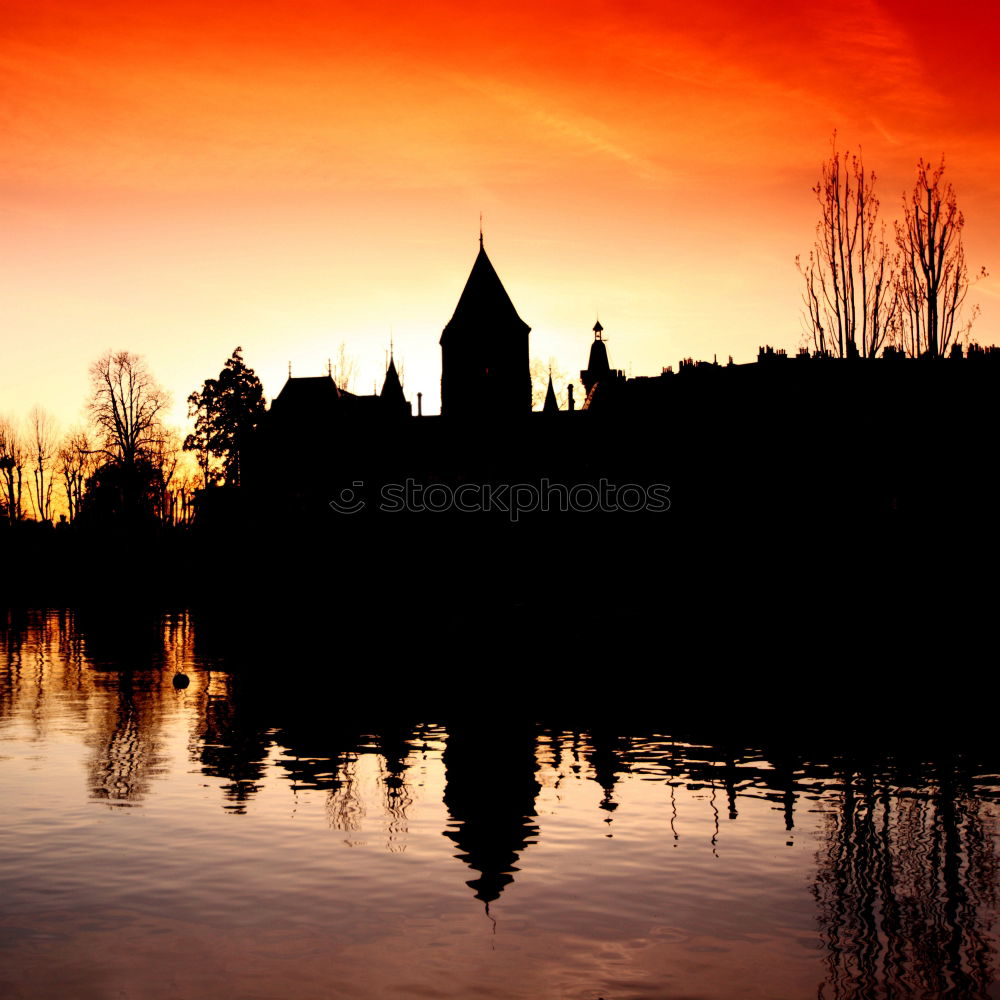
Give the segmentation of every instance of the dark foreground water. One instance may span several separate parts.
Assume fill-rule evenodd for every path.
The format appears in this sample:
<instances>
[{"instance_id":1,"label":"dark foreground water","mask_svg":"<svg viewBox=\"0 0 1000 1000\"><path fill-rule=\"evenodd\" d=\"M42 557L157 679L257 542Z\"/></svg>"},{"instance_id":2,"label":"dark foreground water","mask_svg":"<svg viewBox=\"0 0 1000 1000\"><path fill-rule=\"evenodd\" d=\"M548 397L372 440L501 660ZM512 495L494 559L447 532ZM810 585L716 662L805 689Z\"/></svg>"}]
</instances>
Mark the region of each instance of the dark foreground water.
<instances>
[{"instance_id":1,"label":"dark foreground water","mask_svg":"<svg viewBox=\"0 0 1000 1000\"><path fill-rule=\"evenodd\" d=\"M830 722L807 700L754 726L711 711L730 696L704 664L698 713L625 661L602 666L629 681L634 713L595 679L584 654L559 665L567 691L590 687L593 699L531 711L535 668L512 667L506 679L481 664L385 664L376 633L350 661L257 663L200 641L209 628L184 611L110 629L68 611L9 615L0 650L0 997L13 998L438 998L869 998L1000 997L997 984L999 763L989 735L890 720L866 710L862 686L841 697L846 713ZM429 705L422 680L432 671L455 671L452 684L472 686L464 707ZM478 711L476 675L503 694ZM339 685L338 670L368 684Z\"/></svg>"}]
</instances>

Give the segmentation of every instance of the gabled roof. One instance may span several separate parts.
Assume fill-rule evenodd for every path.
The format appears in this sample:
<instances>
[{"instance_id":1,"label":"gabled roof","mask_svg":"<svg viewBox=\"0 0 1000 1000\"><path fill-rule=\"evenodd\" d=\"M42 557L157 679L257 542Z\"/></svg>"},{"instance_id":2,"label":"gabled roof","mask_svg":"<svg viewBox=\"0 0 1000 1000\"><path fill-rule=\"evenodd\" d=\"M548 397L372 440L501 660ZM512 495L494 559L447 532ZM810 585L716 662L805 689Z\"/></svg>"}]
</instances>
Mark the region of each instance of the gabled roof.
<instances>
[{"instance_id":1,"label":"gabled roof","mask_svg":"<svg viewBox=\"0 0 1000 1000\"><path fill-rule=\"evenodd\" d=\"M452 318L442 332L441 343L447 337L468 332L474 333L483 330L526 334L531 330L518 315L514 306L480 242L480 249Z\"/></svg>"},{"instance_id":2,"label":"gabled roof","mask_svg":"<svg viewBox=\"0 0 1000 1000\"><path fill-rule=\"evenodd\" d=\"M272 402L272 409L287 411L313 407L334 405L343 394L338 388L332 378L328 376L316 377L289 377L282 389Z\"/></svg>"}]
</instances>

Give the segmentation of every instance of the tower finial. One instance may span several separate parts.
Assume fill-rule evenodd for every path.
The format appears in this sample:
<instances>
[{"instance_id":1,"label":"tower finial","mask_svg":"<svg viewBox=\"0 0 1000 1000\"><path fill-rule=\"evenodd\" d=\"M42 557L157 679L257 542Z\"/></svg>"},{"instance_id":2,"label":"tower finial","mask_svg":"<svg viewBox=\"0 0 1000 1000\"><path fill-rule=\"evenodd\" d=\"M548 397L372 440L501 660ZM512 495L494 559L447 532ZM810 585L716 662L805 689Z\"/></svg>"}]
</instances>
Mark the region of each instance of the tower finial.
<instances>
[{"instance_id":1,"label":"tower finial","mask_svg":"<svg viewBox=\"0 0 1000 1000\"><path fill-rule=\"evenodd\" d=\"M483 214L484 213L480 212L480 226L479 239L481 251L483 248Z\"/></svg>"},{"instance_id":2,"label":"tower finial","mask_svg":"<svg viewBox=\"0 0 1000 1000\"><path fill-rule=\"evenodd\" d=\"M292 374L292 364L290 360L288 362L288 377L291 378Z\"/></svg>"}]
</instances>

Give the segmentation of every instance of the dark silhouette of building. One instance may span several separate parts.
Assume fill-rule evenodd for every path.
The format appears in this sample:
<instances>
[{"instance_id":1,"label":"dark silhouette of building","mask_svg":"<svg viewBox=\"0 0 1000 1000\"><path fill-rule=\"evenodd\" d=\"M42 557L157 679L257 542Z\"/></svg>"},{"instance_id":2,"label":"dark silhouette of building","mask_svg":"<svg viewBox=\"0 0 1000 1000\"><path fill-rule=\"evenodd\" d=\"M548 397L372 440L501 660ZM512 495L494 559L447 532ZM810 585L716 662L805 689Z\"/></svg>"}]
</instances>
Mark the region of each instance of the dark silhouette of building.
<instances>
[{"instance_id":1,"label":"dark silhouette of building","mask_svg":"<svg viewBox=\"0 0 1000 1000\"><path fill-rule=\"evenodd\" d=\"M603 327L598 319L593 329L595 339L591 345L587 368L580 372L580 378L585 390L584 408L593 407L598 391L604 396L611 395L625 383L624 372L611 368L605 342L603 338Z\"/></svg>"},{"instance_id":2,"label":"dark silhouette of building","mask_svg":"<svg viewBox=\"0 0 1000 1000\"><path fill-rule=\"evenodd\" d=\"M544 401L543 408L543 413L557 413L559 409L552 378L550 371L547 389Z\"/></svg>"},{"instance_id":3,"label":"dark silhouette of building","mask_svg":"<svg viewBox=\"0 0 1000 1000\"><path fill-rule=\"evenodd\" d=\"M394 356L390 354L389 363L379 398L383 415L390 416L412 416L412 404L406 400L394 360Z\"/></svg>"},{"instance_id":4,"label":"dark silhouette of building","mask_svg":"<svg viewBox=\"0 0 1000 1000\"><path fill-rule=\"evenodd\" d=\"M991 406L1000 350L970 347L945 359L912 359L889 347L880 359L836 359L802 350L794 356L766 345L752 364L685 359L653 376L628 377L612 366L602 324L595 323L586 367L579 372L586 394L581 408L561 410L551 375L542 412L532 412L527 325L520 318L479 238L479 251L453 316L442 332L442 415L414 417L392 357L380 393L364 397L343 390L330 376L289 379L273 403L244 461L244 506L258 505L253 522L297 518L309 511L329 522L329 502L364 483L363 509L379 511L379 489L411 480L429 487L554 482L567 489L605 482L669 487L671 522L685 519L755 531L763 523L797 525L873 524L898 515L939 518L942 511L981 517L988 509L989 471L981 459L996 428ZM594 517L587 524L597 553L621 552L632 541L620 534L612 547L594 539ZM538 510L605 512L575 502L539 505ZM215 520L228 516L227 499Z\"/></svg>"},{"instance_id":5,"label":"dark silhouette of building","mask_svg":"<svg viewBox=\"0 0 1000 1000\"><path fill-rule=\"evenodd\" d=\"M486 253L481 236L479 252L452 318L444 328L440 341L442 351L441 414L447 417L507 417L525 414L531 411L531 390L528 340L530 329L521 319Z\"/></svg>"}]
</instances>

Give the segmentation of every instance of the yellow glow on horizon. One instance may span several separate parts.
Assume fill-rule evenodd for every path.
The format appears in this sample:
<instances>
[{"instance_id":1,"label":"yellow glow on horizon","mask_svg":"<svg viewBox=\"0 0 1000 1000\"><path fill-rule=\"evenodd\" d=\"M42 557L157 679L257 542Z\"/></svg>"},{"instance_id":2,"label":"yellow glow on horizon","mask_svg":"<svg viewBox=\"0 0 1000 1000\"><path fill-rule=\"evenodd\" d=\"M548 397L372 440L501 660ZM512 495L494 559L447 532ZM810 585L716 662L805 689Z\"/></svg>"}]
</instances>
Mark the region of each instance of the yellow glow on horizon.
<instances>
[{"instance_id":1,"label":"yellow glow on horizon","mask_svg":"<svg viewBox=\"0 0 1000 1000\"><path fill-rule=\"evenodd\" d=\"M0 157L0 279L5 315L0 411L20 416L39 403L67 426L80 420L90 362L110 346L140 352L174 396L173 422L186 424L185 398L240 344L273 399L288 373L321 373L342 342L359 363L358 392L380 384L390 332L404 365L406 394L424 393L425 413L438 409L439 340L474 259L479 213L485 213L487 249L531 333L531 354L574 374L584 364L595 313L602 315L616 365L650 375L688 355L750 360L761 342L796 348L801 335L799 281L792 261L810 246L816 214L812 188L835 126L842 146L863 145L866 162L877 171L884 214L891 219L918 157L946 155L968 223L965 235L970 266L1000 269L1000 199L993 179L1000 94L992 52L996 14L961 10L936 28L938 46L962 43L962 57L937 73L940 50L912 31L914 3L849 0L834 18L791 1L753 12L733 0L677 11L654 4L557 3L544 8L427 2L409 6L288 3L279 17L261 0L241 4L239 18L201 4L11 0L0 46L0 76L8 99ZM990 277L969 295L983 307L975 339L996 343L998 280Z\"/></svg>"}]
</instances>

